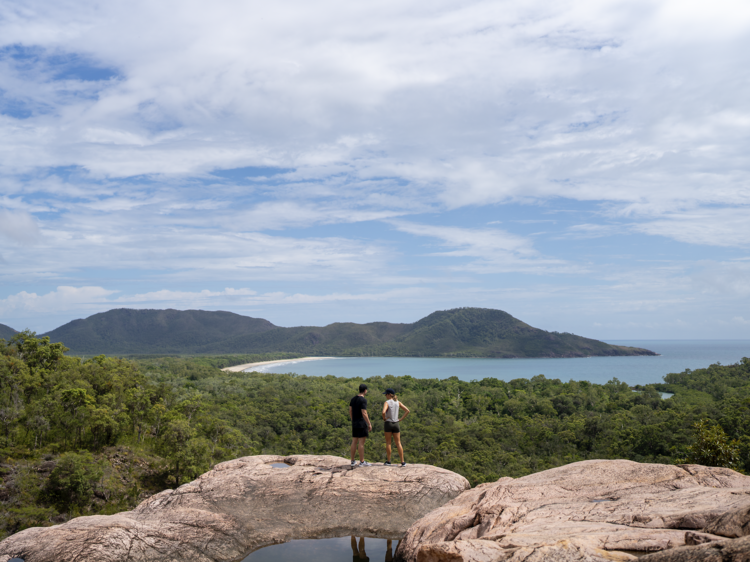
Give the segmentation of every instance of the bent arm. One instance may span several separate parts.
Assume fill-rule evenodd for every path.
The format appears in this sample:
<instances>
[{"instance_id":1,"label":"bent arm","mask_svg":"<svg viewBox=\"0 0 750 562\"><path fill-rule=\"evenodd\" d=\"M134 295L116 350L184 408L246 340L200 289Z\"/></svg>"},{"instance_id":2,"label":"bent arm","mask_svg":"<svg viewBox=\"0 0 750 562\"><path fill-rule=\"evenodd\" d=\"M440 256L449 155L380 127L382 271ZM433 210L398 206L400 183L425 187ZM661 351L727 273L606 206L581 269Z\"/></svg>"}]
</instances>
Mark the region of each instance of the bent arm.
<instances>
[{"instance_id":1,"label":"bent arm","mask_svg":"<svg viewBox=\"0 0 750 562\"><path fill-rule=\"evenodd\" d=\"M399 405L406 413L398 420L401 421L407 417L409 415L410 411L403 403L399 402Z\"/></svg>"}]
</instances>

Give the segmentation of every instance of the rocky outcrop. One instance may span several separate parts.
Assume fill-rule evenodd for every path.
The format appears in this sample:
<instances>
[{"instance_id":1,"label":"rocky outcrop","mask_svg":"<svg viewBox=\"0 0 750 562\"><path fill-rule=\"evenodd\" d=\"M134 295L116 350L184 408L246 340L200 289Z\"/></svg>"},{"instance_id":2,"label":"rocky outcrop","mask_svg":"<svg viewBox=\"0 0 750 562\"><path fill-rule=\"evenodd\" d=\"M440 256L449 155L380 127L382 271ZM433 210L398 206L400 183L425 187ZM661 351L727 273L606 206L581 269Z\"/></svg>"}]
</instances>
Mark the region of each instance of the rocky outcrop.
<instances>
[{"instance_id":1,"label":"rocky outcrop","mask_svg":"<svg viewBox=\"0 0 750 562\"><path fill-rule=\"evenodd\" d=\"M639 562L750 562L750 535L742 538L712 541L700 546L686 546L668 550L642 557Z\"/></svg>"},{"instance_id":2,"label":"rocky outcrop","mask_svg":"<svg viewBox=\"0 0 750 562\"><path fill-rule=\"evenodd\" d=\"M412 526L396 552L396 559L411 562L583 561L631 560L644 555L642 561L677 562L697 560L749 560L747 539L726 540L750 534L750 478L728 469L688 465L676 466L638 463L624 460L595 460L575 463L517 479L507 478L469 490L451 502L426 515ZM706 558L689 558L691 551Z\"/></svg>"},{"instance_id":3,"label":"rocky outcrop","mask_svg":"<svg viewBox=\"0 0 750 562\"><path fill-rule=\"evenodd\" d=\"M53 527L27 529L0 542L0 562L19 556L27 562L113 562L117 561L202 562L238 561L257 548L294 539L330 537L350 534L387 538L400 538L414 521L451 500L470 487L466 479L450 471L427 465L410 465L405 468L378 466L351 469L348 460L337 457L300 455L287 457L269 456L246 457L223 463L197 479L174 490L166 490L144 501L135 510L110 516L80 517ZM289 467L275 468L271 463L287 463Z\"/></svg>"}]
</instances>

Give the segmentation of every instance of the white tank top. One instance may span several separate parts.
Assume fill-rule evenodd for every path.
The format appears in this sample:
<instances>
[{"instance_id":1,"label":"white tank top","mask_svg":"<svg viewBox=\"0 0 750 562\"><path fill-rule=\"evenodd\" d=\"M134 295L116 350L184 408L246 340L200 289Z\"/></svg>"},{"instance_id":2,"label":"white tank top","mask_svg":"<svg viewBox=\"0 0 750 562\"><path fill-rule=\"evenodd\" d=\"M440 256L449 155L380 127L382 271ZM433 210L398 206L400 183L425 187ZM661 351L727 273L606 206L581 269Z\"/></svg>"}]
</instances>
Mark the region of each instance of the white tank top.
<instances>
[{"instance_id":1,"label":"white tank top","mask_svg":"<svg viewBox=\"0 0 750 562\"><path fill-rule=\"evenodd\" d=\"M386 421L393 422L398 422L399 406L399 401L391 399L392 400L387 400L388 409L386 413Z\"/></svg>"}]
</instances>

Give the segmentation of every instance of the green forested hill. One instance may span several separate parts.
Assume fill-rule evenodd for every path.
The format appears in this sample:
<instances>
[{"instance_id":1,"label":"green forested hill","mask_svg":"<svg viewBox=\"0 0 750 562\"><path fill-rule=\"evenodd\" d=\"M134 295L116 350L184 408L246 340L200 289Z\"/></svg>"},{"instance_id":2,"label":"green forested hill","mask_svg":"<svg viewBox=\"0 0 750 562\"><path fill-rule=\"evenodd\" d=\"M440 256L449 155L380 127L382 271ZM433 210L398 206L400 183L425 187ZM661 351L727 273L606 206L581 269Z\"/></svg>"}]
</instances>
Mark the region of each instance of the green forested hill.
<instances>
[{"instance_id":1,"label":"green forested hill","mask_svg":"<svg viewBox=\"0 0 750 562\"><path fill-rule=\"evenodd\" d=\"M461 308L436 312L412 324L393 324L381 322L367 324L337 323L322 327L277 328L258 334L239 335L235 338L206 345L197 350L198 353L217 354L235 353L292 352L310 355L364 356L495 357L570 357L616 355L645 355L654 353L647 350L613 345L567 333L549 332L535 328L500 310L473 308Z\"/></svg>"},{"instance_id":2,"label":"green forested hill","mask_svg":"<svg viewBox=\"0 0 750 562\"><path fill-rule=\"evenodd\" d=\"M17 333L14 329L6 325L2 324L0 324L0 339L4 339L8 340L14 335Z\"/></svg>"},{"instance_id":3,"label":"green forested hill","mask_svg":"<svg viewBox=\"0 0 750 562\"><path fill-rule=\"evenodd\" d=\"M436 312L412 324L398 324L379 322L365 324L334 323L324 327L307 326L287 328L277 327L265 320L246 317L226 312L160 310L115 310L72 322L47 334L53 341L64 341L73 353L126 355L151 354L240 354L285 352L312 355L360 356L503 357L576 357L598 355L634 355L653 354L648 350L616 346L566 333L548 332L533 327L500 310L473 308L462 308Z\"/></svg>"},{"instance_id":4,"label":"green forested hill","mask_svg":"<svg viewBox=\"0 0 750 562\"><path fill-rule=\"evenodd\" d=\"M163 310L148 310L117 309L94 315L84 320L75 320L45 334L54 342L64 341L77 354L177 354L192 353L197 348L212 342L224 340L239 333L251 334L275 328L273 324L266 320L238 315L230 312L193 310L181 311L171 309Z\"/></svg>"}]
</instances>

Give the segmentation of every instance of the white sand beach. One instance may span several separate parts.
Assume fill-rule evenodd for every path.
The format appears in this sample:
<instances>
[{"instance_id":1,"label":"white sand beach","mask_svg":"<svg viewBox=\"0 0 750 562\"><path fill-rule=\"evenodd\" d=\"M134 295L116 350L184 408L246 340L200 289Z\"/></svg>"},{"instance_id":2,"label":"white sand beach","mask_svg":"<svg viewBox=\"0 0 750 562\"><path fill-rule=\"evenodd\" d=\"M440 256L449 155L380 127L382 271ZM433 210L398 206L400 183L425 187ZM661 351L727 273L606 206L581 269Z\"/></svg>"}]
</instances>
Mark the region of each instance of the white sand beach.
<instances>
[{"instance_id":1,"label":"white sand beach","mask_svg":"<svg viewBox=\"0 0 750 562\"><path fill-rule=\"evenodd\" d=\"M335 357L304 357L300 358L269 361L251 363L233 366L222 369L223 371L232 372L238 372L251 370L254 367L273 364L283 364L287 363L292 364L305 361L310 361L330 359L335 359Z\"/></svg>"}]
</instances>

